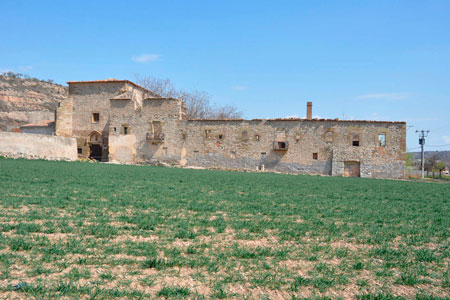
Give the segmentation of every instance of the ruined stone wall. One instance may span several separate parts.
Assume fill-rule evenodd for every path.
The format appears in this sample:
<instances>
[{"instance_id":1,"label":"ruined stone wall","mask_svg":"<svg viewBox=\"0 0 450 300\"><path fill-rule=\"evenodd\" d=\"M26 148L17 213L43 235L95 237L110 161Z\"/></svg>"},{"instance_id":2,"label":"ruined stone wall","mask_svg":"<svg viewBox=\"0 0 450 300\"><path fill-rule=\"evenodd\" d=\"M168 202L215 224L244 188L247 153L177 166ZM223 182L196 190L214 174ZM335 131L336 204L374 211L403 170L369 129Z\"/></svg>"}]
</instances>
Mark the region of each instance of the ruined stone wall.
<instances>
[{"instance_id":1,"label":"ruined stone wall","mask_svg":"<svg viewBox=\"0 0 450 300\"><path fill-rule=\"evenodd\" d=\"M187 165L240 169L262 169L285 172L332 175L344 175L344 161L359 161L361 165L361 177L402 178L404 173L405 135L405 123L396 123L360 122L300 120L254 120L250 121L186 121L187 138L184 143ZM278 151L274 149L274 143L287 141L288 151ZM387 137L386 147L378 147L378 133L385 133ZM359 138L359 146L353 146L352 138L356 133Z\"/></svg>"},{"instance_id":2,"label":"ruined stone wall","mask_svg":"<svg viewBox=\"0 0 450 300\"><path fill-rule=\"evenodd\" d=\"M406 130L406 123L353 121L315 120L181 120L181 105L179 100L169 100L144 100L143 110L137 110L131 101L119 100L111 100L110 160L131 163L148 162L155 160L189 166L195 166L254 170L261 169L284 172L332 175L340 176L344 175L345 162L350 161L359 163L361 177L402 178L404 173L404 162ZM146 134L150 132L152 121L161 121L164 139L160 141L147 140ZM386 147L379 147L378 133L386 134ZM130 127L130 131L126 136L120 131L122 126ZM277 149L278 142L286 144L287 150ZM353 144L356 135L359 146Z\"/></svg>"},{"instance_id":3,"label":"ruined stone wall","mask_svg":"<svg viewBox=\"0 0 450 300\"><path fill-rule=\"evenodd\" d=\"M197 166L252 170L261 169L284 172L318 174L331 174L331 153L332 145L325 142L321 137L317 138L316 133L324 129L324 124L318 123L291 121L273 121L263 120L241 121L199 121L186 121L186 130L188 134L185 143L187 165ZM287 144L287 150L277 149L273 146L279 142ZM313 153L317 153L319 159L313 159Z\"/></svg>"},{"instance_id":4,"label":"ruined stone wall","mask_svg":"<svg viewBox=\"0 0 450 300\"><path fill-rule=\"evenodd\" d=\"M76 140L74 138L70 138L58 136L53 136L37 134L16 133L4 132L0 132L0 156L13 157L36 158L52 160L76 160L77 158Z\"/></svg>"},{"instance_id":5,"label":"ruined stone wall","mask_svg":"<svg viewBox=\"0 0 450 300\"><path fill-rule=\"evenodd\" d=\"M61 101L60 105L57 110L56 127L56 135L61 136L68 137L72 137L72 130L73 106L73 97L69 97L62 101Z\"/></svg>"},{"instance_id":6,"label":"ruined stone wall","mask_svg":"<svg viewBox=\"0 0 450 300\"><path fill-rule=\"evenodd\" d=\"M126 100L111 100L110 126L109 145L109 160L114 162L129 163L133 163L148 162L153 160L157 160L175 163L179 163L181 159L181 153L180 140L182 136L180 132L181 106L181 101L177 99L157 98L152 99L144 99L142 108L136 107L134 101ZM159 122L163 136L152 136L153 130L153 122ZM124 132L124 127L127 127L127 133Z\"/></svg>"}]
</instances>

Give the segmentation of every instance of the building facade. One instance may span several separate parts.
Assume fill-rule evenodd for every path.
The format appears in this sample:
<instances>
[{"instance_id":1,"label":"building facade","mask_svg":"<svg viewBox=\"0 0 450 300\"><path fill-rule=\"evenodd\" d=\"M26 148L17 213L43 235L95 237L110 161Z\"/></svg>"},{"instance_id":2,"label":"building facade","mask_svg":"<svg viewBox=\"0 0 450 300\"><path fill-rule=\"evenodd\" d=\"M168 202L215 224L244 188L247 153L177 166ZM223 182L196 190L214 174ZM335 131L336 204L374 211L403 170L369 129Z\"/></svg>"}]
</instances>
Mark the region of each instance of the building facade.
<instances>
[{"instance_id":1,"label":"building facade","mask_svg":"<svg viewBox=\"0 0 450 300\"><path fill-rule=\"evenodd\" d=\"M189 120L185 118L181 99L163 98L128 81L114 80L69 82L69 98L59 107L56 128L57 135L72 136L77 138L79 158L91 157L99 160L123 163L148 163L161 162L183 166L247 170L259 170L340 176L394 178L403 178L405 170L406 130L406 122L354 121L331 119L312 119L312 105L308 102L306 119L200 120Z\"/></svg>"}]
</instances>

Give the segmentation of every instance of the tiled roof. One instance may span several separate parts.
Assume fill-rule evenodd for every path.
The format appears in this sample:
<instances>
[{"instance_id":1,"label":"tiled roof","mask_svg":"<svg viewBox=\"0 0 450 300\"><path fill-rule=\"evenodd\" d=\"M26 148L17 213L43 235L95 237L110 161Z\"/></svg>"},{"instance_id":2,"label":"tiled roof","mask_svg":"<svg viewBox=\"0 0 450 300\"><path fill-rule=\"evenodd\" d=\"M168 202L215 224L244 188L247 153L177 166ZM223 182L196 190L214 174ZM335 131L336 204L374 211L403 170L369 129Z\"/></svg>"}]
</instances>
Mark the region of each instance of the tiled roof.
<instances>
[{"instance_id":1,"label":"tiled roof","mask_svg":"<svg viewBox=\"0 0 450 300\"><path fill-rule=\"evenodd\" d=\"M189 119L189 121L206 121L204 122L211 121L245 121L249 122L254 121L292 121L315 122L326 122L359 123L392 124L406 124L406 122L400 121L383 121L361 120L350 120L328 119L320 119L316 118L316 119L309 120L305 118L274 118L272 119L253 119L249 120L239 119Z\"/></svg>"},{"instance_id":2,"label":"tiled roof","mask_svg":"<svg viewBox=\"0 0 450 300\"><path fill-rule=\"evenodd\" d=\"M35 123L31 123L20 126L21 127L47 127L54 123L54 120L45 120Z\"/></svg>"},{"instance_id":3,"label":"tiled roof","mask_svg":"<svg viewBox=\"0 0 450 300\"><path fill-rule=\"evenodd\" d=\"M151 94L152 96L157 97L161 97L161 96L143 87L138 85L135 83L128 80L120 80L112 78L108 79L101 80L83 81L68 81L67 84L83 84L102 83L127 83L143 90Z\"/></svg>"}]
</instances>

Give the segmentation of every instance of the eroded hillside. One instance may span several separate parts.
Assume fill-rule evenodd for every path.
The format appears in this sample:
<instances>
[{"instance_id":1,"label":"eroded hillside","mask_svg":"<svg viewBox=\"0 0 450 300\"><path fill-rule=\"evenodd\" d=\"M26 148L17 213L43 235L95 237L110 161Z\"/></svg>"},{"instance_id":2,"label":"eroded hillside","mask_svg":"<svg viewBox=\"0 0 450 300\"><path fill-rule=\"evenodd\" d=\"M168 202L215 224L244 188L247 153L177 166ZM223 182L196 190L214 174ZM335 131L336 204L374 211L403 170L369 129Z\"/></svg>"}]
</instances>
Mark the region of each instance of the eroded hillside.
<instances>
[{"instance_id":1,"label":"eroded hillside","mask_svg":"<svg viewBox=\"0 0 450 300\"><path fill-rule=\"evenodd\" d=\"M67 97L68 89L66 87L53 83L32 78L21 78L13 74L12 76L0 75L0 130L7 130L24 124L37 122L54 118L54 113L60 101Z\"/></svg>"}]
</instances>

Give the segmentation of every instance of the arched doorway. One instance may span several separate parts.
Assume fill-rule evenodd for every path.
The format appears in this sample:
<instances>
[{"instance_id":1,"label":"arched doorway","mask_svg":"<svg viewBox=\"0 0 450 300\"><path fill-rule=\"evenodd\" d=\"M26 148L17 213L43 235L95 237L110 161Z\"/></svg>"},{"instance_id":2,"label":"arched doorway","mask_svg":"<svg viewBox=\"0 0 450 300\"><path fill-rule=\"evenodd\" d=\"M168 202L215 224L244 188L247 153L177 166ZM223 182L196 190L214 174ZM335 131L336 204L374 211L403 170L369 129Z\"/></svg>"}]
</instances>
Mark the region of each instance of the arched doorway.
<instances>
[{"instance_id":1,"label":"arched doorway","mask_svg":"<svg viewBox=\"0 0 450 300\"><path fill-rule=\"evenodd\" d=\"M96 131L89 133L89 135L87 140L88 142L90 154L89 152L89 158L94 159L98 161L102 161L103 143L103 141L102 134Z\"/></svg>"}]
</instances>

